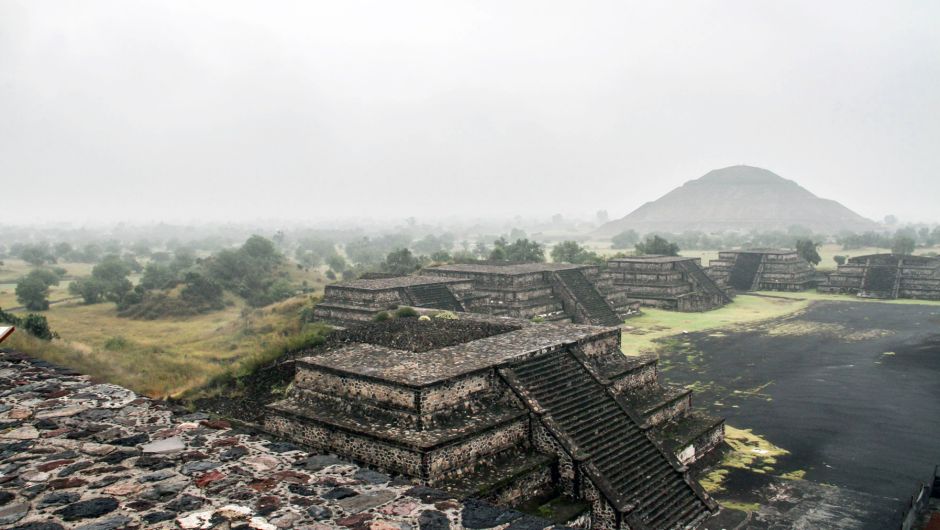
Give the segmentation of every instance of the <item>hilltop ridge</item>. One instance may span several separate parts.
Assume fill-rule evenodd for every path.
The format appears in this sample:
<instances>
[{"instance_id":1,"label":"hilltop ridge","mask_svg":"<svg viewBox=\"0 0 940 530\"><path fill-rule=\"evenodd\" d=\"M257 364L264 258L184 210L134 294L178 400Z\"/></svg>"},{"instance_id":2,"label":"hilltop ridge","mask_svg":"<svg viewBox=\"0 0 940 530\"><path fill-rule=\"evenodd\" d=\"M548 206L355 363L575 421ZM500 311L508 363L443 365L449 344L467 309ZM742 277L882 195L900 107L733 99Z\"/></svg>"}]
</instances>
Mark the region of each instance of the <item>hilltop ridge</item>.
<instances>
[{"instance_id":1,"label":"hilltop ridge","mask_svg":"<svg viewBox=\"0 0 940 530\"><path fill-rule=\"evenodd\" d=\"M654 232L711 231L784 230L791 226L798 225L823 233L875 230L879 226L834 200L820 198L794 181L782 177L766 169L742 165L713 170L698 179L689 181L658 199L644 204L623 218L606 223L594 233L599 236L608 237L629 229L644 233Z\"/></svg>"}]
</instances>

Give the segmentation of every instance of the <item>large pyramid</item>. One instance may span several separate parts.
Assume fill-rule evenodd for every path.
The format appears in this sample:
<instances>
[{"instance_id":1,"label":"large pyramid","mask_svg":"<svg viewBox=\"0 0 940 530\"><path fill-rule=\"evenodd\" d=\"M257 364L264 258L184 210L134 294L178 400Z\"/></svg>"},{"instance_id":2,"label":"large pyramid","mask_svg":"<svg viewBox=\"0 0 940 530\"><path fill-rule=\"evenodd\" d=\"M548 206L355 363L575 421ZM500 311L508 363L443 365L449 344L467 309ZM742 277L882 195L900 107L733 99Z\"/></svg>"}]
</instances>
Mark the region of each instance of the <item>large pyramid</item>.
<instances>
[{"instance_id":1,"label":"large pyramid","mask_svg":"<svg viewBox=\"0 0 940 530\"><path fill-rule=\"evenodd\" d=\"M673 190L655 201L646 203L625 217L605 224L596 231L595 236L610 237L630 228L641 233L659 232L712 231L784 230L794 225L799 225L820 233L836 233L844 230L857 232L877 229L878 225L833 200L819 198L793 181L785 179L766 169L741 165L714 170Z\"/></svg>"}]
</instances>

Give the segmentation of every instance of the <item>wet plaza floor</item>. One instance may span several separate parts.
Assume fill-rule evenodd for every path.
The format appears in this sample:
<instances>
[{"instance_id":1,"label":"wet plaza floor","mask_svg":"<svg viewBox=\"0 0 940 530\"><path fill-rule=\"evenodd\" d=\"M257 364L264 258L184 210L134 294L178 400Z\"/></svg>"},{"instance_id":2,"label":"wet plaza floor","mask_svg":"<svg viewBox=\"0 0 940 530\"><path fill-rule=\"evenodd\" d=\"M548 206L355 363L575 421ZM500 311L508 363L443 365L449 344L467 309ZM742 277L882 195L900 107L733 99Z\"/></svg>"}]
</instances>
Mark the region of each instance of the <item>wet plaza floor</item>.
<instances>
[{"instance_id":1,"label":"wet plaza floor","mask_svg":"<svg viewBox=\"0 0 940 530\"><path fill-rule=\"evenodd\" d=\"M828 301L815 303L802 313L732 331L687 334L669 342L661 361L666 381L695 387L695 406L726 418L728 426L749 430L789 453L776 457L771 470L731 470L716 498L763 503L773 483L786 484L773 477L796 474L806 480L803 494L816 485L830 485L845 491L844 505L870 506L865 514L845 528L876 528L900 513L921 482L931 479L935 463L940 463L940 306Z\"/></svg>"}]
</instances>

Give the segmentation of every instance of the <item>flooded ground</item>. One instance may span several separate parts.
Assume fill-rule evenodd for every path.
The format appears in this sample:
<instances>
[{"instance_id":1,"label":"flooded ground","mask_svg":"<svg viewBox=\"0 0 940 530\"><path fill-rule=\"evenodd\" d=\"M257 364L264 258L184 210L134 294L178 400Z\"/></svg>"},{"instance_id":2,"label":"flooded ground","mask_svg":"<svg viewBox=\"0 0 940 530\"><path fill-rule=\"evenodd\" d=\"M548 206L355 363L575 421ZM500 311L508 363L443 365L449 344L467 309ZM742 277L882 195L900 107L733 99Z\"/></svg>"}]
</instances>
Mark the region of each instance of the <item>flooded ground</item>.
<instances>
[{"instance_id":1,"label":"flooded ground","mask_svg":"<svg viewBox=\"0 0 940 530\"><path fill-rule=\"evenodd\" d=\"M751 511L785 486L808 494L828 495L833 504L868 506L869 512L845 528L877 528L899 513L920 482L928 480L940 458L940 307L933 305L899 305L853 302L817 302L796 315L728 332L690 333L668 343L661 360L667 381L696 387L696 406L726 418L728 425L741 430L738 456L728 456L710 478L717 498ZM779 478L802 479L811 484L789 486ZM815 485L837 487L829 493L816 491ZM739 458L743 454L760 458Z\"/></svg>"}]
</instances>

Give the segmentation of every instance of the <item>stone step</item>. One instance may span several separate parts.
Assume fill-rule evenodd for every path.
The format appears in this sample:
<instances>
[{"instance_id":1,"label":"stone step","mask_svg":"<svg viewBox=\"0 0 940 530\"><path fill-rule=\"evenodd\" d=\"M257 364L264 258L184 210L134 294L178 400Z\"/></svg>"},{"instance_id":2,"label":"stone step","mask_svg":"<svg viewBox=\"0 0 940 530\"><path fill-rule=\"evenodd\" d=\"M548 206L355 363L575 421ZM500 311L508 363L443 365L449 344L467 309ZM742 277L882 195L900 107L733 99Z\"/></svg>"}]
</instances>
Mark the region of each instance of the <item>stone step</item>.
<instances>
[{"instance_id":1,"label":"stone step","mask_svg":"<svg viewBox=\"0 0 940 530\"><path fill-rule=\"evenodd\" d=\"M613 396L582 366L580 361L567 351L532 358L510 369L528 394L554 420L546 425L551 433L569 440L589 455L594 468L616 492L615 504L624 501L634 506L635 515L641 520L657 520L650 528L663 528L691 524L700 512L688 509L697 503L705 510L705 505L667 458Z\"/></svg>"}]
</instances>

